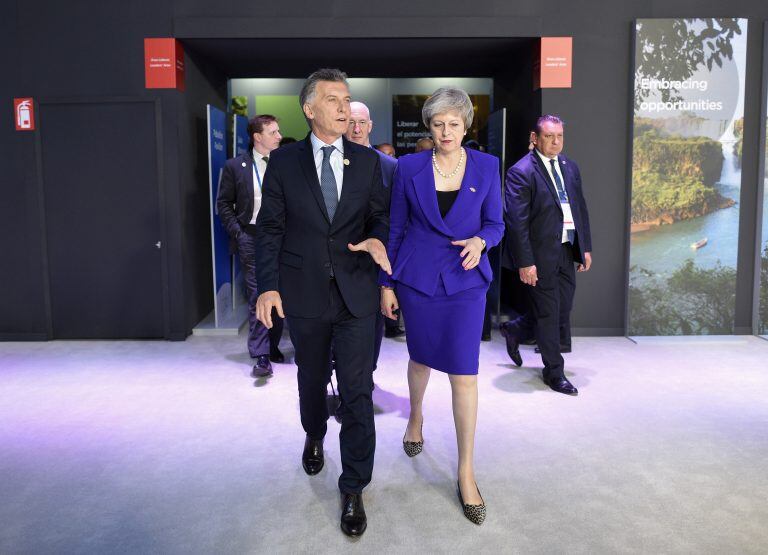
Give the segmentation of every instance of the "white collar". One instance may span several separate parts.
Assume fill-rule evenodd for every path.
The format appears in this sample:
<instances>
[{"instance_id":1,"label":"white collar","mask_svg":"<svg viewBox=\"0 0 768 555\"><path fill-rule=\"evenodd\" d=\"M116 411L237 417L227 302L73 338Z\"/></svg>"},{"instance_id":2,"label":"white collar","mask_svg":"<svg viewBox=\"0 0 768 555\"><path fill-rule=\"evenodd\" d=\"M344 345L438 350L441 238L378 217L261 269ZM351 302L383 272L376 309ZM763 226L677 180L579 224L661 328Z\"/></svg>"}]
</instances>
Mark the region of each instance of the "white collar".
<instances>
[{"instance_id":1,"label":"white collar","mask_svg":"<svg viewBox=\"0 0 768 555\"><path fill-rule=\"evenodd\" d=\"M265 156L269 157L269 153L265 155L260 153L255 148L252 148L252 155L254 162L263 161L263 157Z\"/></svg>"},{"instance_id":2,"label":"white collar","mask_svg":"<svg viewBox=\"0 0 768 555\"><path fill-rule=\"evenodd\" d=\"M327 146L333 146L343 155L344 152L342 135L331 144L333 145L328 145L322 141L312 132L310 135L310 138L314 156L318 153L322 147Z\"/></svg>"},{"instance_id":3,"label":"white collar","mask_svg":"<svg viewBox=\"0 0 768 555\"><path fill-rule=\"evenodd\" d=\"M547 157L537 149L535 149L536 152L542 161L548 168L552 166L548 163L552 160L559 161L557 155L553 158L549 158Z\"/></svg>"}]
</instances>

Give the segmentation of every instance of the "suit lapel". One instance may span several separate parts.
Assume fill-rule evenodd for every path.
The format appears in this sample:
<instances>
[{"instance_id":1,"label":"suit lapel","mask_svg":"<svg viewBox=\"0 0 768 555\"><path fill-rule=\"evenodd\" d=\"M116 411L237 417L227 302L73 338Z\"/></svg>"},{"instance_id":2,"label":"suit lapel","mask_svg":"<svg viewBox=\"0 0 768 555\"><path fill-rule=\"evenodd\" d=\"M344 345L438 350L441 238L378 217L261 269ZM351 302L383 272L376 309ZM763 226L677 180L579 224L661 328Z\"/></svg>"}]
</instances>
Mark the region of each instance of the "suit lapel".
<instances>
[{"instance_id":1,"label":"suit lapel","mask_svg":"<svg viewBox=\"0 0 768 555\"><path fill-rule=\"evenodd\" d=\"M330 223L330 219L328 215L317 174L310 137L308 134L304 141L303 145L299 150L299 159L300 165L305 176L306 182L326 220Z\"/></svg>"},{"instance_id":2,"label":"suit lapel","mask_svg":"<svg viewBox=\"0 0 768 555\"><path fill-rule=\"evenodd\" d=\"M448 212L444 220L447 227L452 229L454 225L460 222L464 214L463 210L464 204L471 203L479 188L478 183L480 182L478 169L473 157L470 153L471 149L465 149L467 153L465 170L460 189L454 204Z\"/></svg>"},{"instance_id":3,"label":"suit lapel","mask_svg":"<svg viewBox=\"0 0 768 555\"><path fill-rule=\"evenodd\" d=\"M246 182L248 185L248 193L252 204L255 200L254 199L254 179L253 181L254 163L253 156L251 151L247 151L245 157L245 162L246 162L244 170L246 174Z\"/></svg>"},{"instance_id":4,"label":"suit lapel","mask_svg":"<svg viewBox=\"0 0 768 555\"><path fill-rule=\"evenodd\" d=\"M573 204L573 200L575 197L574 193L575 191L574 186L574 182L571 175L570 164L569 166L567 158L562 155L558 157L558 161L562 175L564 180L564 185L568 198L570 204ZM572 210L573 212L573 205Z\"/></svg>"},{"instance_id":5,"label":"suit lapel","mask_svg":"<svg viewBox=\"0 0 768 555\"><path fill-rule=\"evenodd\" d=\"M426 163L422 169L413 176L412 180L418 201L421 208L426 218L434 228L448 236L452 236L453 234L441 217L437 200L437 196L435 187L434 176L432 169L431 156L424 156Z\"/></svg>"},{"instance_id":6,"label":"suit lapel","mask_svg":"<svg viewBox=\"0 0 768 555\"><path fill-rule=\"evenodd\" d=\"M548 171L545 167L543 162L537 153L535 149L530 152L529 156L532 158L532 163L542 178L556 203L557 207L561 210L559 196L554 184L551 179Z\"/></svg>"}]
</instances>

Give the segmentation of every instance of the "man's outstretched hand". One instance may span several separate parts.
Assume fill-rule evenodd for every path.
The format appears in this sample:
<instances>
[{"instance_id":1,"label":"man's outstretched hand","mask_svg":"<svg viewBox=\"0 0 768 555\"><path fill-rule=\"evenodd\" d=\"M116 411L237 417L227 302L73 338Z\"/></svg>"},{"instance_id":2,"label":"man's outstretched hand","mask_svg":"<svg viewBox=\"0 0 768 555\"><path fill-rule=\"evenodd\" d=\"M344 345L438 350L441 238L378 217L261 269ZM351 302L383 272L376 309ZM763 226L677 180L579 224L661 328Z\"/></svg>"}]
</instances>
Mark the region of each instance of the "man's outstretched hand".
<instances>
[{"instance_id":1,"label":"man's outstretched hand","mask_svg":"<svg viewBox=\"0 0 768 555\"><path fill-rule=\"evenodd\" d=\"M380 267L384 271L389 275L392 275L391 265L388 259L386 249L381 241L375 238L369 238L355 245L349 243L348 246L349 250L355 252L367 252Z\"/></svg>"}]
</instances>

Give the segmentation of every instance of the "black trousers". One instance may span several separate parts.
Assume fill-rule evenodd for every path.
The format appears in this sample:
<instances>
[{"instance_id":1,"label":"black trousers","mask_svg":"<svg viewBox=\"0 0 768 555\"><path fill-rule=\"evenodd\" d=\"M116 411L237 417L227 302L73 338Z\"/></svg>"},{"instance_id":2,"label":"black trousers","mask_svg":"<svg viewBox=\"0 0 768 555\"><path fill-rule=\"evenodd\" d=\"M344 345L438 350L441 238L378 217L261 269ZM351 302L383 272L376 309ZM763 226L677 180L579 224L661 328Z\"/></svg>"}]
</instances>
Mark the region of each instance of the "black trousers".
<instances>
[{"instance_id":1,"label":"black trousers","mask_svg":"<svg viewBox=\"0 0 768 555\"><path fill-rule=\"evenodd\" d=\"M258 295L255 268L255 243L253 234L256 226L249 226L238 236L237 247L238 253L243 271L245 285L248 298L249 333L247 343L250 356L255 357L269 354L271 349L277 349L283 332L283 319L278 316L276 310L272 311L273 327L268 330L255 316L255 306Z\"/></svg>"},{"instance_id":2,"label":"black trousers","mask_svg":"<svg viewBox=\"0 0 768 555\"><path fill-rule=\"evenodd\" d=\"M535 337L544 365L544 378L564 377L564 360L560 352L560 345L571 345L570 324L570 316L576 284L573 252L571 243L562 243L560 259L555 271L538 276L536 287L525 286L529 312L507 323L507 328L521 343Z\"/></svg>"},{"instance_id":3,"label":"black trousers","mask_svg":"<svg viewBox=\"0 0 768 555\"><path fill-rule=\"evenodd\" d=\"M336 375L341 401L340 414L341 418L340 445L342 472L339 478L339 489L346 493L360 493L371 480L375 448L375 433L372 394L373 382L372 375L376 313L357 319L348 310L334 280L329 280L329 306L319 318L304 318L288 317L289 332L295 348L299 391L301 422L306 433L312 440L325 437L329 415L326 402L326 386L330 379L332 345L336 363Z\"/></svg>"},{"instance_id":4,"label":"black trousers","mask_svg":"<svg viewBox=\"0 0 768 555\"><path fill-rule=\"evenodd\" d=\"M385 330L398 329L399 327L399 320L393 320L386 317L378 310L376 314L375 327L374 362L373 369L376 370L382 342Z\"/></svg>"}]
</instances>

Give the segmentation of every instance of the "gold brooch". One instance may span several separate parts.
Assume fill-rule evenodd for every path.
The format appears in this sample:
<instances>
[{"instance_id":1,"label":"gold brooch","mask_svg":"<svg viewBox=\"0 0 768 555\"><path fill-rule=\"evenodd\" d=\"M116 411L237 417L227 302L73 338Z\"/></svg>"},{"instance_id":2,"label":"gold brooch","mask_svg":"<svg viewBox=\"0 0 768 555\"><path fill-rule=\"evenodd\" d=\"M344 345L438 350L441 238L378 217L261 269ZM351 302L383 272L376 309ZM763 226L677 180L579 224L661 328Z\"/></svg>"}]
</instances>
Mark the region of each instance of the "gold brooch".
<instances>
[{"instance_id":1,"label":"gold brooch","mask_svg":"<svg viewBox=\"0 0 768 555\"><path fill-rule=\"evenodd\" d=\"M346 166L350 165L350 161L349 160L345 158L344 160L343 158L343 164Z\"/></svg>"}]
</instances>

